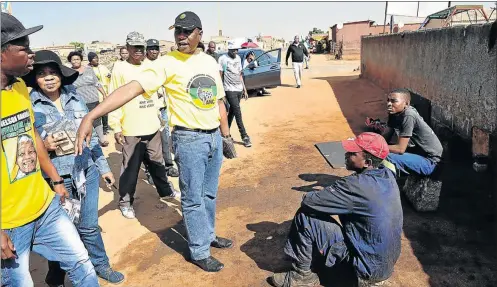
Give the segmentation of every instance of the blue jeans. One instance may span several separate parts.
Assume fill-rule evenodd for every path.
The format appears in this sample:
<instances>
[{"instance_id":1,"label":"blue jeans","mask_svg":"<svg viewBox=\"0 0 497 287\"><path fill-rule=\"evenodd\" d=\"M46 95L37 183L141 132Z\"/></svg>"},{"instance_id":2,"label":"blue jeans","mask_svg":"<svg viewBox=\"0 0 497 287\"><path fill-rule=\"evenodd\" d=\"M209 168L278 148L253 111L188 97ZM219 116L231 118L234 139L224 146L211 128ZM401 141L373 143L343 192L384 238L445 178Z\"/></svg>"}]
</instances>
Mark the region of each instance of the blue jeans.
<instances>
[{"instance_id":1,"label":"blue jeans","mask_svg":"<svg viewBox=\"0 0 497 287\"><path fill-rule=\"evenodd\" d=\"M29 270L29 258L31 249L47 259L60 262L61 268L68 272L69 279L75 287L90 287L99 286L98 280L93 266L86 250L75 227L61 207L59 197L55 196L48 208L39 218L25 225L11 229L3 230L11 239L16 249L17 259L2 260L2 286L11 286L15 287L19 286L26 287L34 286Z\"/></svg>"},{"instance_id":2,"label":"blue jeans","mask_svg":"<svg viewBox=\"0 0 497 287\"><path fill-rule=\"evenodd\" d=\"M172 134L173 148L177 165L179 172L179 185L181 192L181 201L183 213L183 218L187 233L189 249L193 260L199 260L204 259L210 256L210 244L215 238L215 223L216 201L220 170L223 161L222 140L219 130L211 134L190 131L176 130Z\"/></svg>"},{"instance_id":3,"label":"blue jeans","mask_svg":"<svg viewBox=\"0 0 497 287\"><path fill-rule=\"evenodd\" d=\"M436 163L426 158L416 154L408 153L400 154L388 153L387 160L393 164L394 164L399 174L410 174L412 173L425 176L431 175L436 167Z\"/></svg>"},{"instance_id":4,"label":"blue jeans","mask_svg":"<svg viewBox=\"0 0 497 287\"><path fill-rule=\"evenodd\" d=\"M95 165L91 165L86 171L86 196L82 198L80 221L76 226L80 238L88 252L91 262L97 271L110 267L108 258L105 250L104 245L98 224L98 207L99 185L99 172ZM59 262L49 261L49 271L47 277L47 283L55 285L63 285L65 273L60 267ZM71 197L79 200L79 196L76 189L73 184L72 177L64 177L64 184Z\"/></svg>"}]
</instances>

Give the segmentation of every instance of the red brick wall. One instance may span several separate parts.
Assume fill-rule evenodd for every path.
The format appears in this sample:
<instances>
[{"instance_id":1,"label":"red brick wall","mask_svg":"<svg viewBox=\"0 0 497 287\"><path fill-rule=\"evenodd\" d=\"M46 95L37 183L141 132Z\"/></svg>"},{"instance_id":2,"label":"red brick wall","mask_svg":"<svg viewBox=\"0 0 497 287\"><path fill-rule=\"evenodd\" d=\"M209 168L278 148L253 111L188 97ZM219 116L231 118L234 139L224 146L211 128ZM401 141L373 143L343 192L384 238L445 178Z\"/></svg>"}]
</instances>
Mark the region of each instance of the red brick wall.
<instances>
[{"instance_id":1,"label":"red brick wall","mask_svg":"<svg viewBox=\"0 0 497 287\"><path fill-rule=\"evenodd\" d=\"M361 22L357 23L349 24L344 24L343 28L339 30L336 29L336 25L332 30L332 41L337 42L342 41L343 36L344 52L345 55L350 54L360 54L361 44L361 36L373 35L377 35L383 33L383 25L378 25L370 26L370 22ZM421 24L408 24L400 29L398 27L394 27L394 32L413 31L417 30ZM385 32L388 33L390 28L389 26L385 27Z\"/></svg>"},{"instance_id":2,"label":"red brick wall","mask_svg":"<svg viewBox=\"0 0 497 287\"><path fill-rule=\"evenodd\" d=\"M345 24L342 29L338 30L336 33L336 40L333 41L339 42L343 40L343 50L344 54L359 54L361 45L361 36L365 35L369 35L369 31L370 27L369 22L364 22L360 23L350 24Z\"/></svg>"}]
</instances>

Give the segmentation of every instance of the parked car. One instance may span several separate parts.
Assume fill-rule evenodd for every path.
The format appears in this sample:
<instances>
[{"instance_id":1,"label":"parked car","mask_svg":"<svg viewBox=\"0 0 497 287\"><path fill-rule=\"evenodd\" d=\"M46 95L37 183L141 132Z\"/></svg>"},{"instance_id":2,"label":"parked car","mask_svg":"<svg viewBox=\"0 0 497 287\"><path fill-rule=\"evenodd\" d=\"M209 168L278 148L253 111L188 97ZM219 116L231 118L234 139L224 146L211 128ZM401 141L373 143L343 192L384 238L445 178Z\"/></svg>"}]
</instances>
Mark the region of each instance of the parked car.
<instances>
[{"instance_id":1,"label":"parked car","mask_svg":"<svg viewBox=\"0 0 497 287\"><path fill-rule=\"evenodd\" d=\"M274 88L281 85L281 48L265 51L259 48L249 48L247 49L239 49L238 52L243 64L246 56L250 51L254 52L255 60L258 64L257 66L251 65L244 67L242 72L246 88L249 91L264 88ZM222 52L218 54L221 56L227 54L227 52Z\"/></svg>"}]
</instances>

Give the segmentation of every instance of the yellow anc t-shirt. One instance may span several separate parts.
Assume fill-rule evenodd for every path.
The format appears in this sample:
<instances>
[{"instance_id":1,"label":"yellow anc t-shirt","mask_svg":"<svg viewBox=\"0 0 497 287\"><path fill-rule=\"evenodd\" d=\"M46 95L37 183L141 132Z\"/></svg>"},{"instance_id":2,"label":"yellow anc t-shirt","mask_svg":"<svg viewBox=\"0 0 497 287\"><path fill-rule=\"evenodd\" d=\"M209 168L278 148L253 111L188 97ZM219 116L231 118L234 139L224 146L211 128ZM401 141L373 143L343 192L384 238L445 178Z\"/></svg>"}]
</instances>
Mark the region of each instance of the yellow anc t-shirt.
<instances>
[{"instance_id":1,"label":"yellow anc t-shirt","mask_svg":"<svg viewBox=\"0 0 497 287\"><path fill-rule=\"evenodd\" d=\"M109 92L108 89L110 81L110 78L106 76L110 74L110 72L105 65L99 65L96 67L92 67L94 72L96 75L99 81L102 86L103 90L107 93ZM99 98L100 102L103 101L103 96L99 91Z\"/></svg>"},{"instance_id":2,"label":"yellow anc t-shirt","mask_svg":"<svg viewBox=\"0 0 497 287\"><path fill-rule=\"evenodd\" d=\"M161 86L157 91L157 92L153 94L153 95L157 101L156 104L157 108L162 108L167 107L167 94L166 94L164 86ZM160 57L154 61L152 61L147 58L146 57L142 64L146 64L149 65L154 62L159 60L162 57Z\"/></svg>"},{"instance_id":3,"label":"yellow anc t-shirt","mask_svg":"<svg viewBox=\"0 0 497 287\"><path fill-rule=\"evenodd\" d=\"M221 78L219 72L219 67L216 61L210 56L204 53L200 53L192 55L182 53L178 51L174 51L150 63L136 79L141 85L147 94L152 94L158 90L161 86L165 87L166 92L168 99L169 122L170 126L181 126L187 128L208 130L220 127L220 117L218 104L218 100L222 99L225 95Z\"/></svg>"},{"instance_id":4,"label":"yellow anc t-shirt","mask_svg":"<svg viewBox=\"0 0 497 287\"><path fill-rule=\"evenodd\" d=\"M159 115L159 111L156 105L158 101L152 93L141 95L133 99L120 108L112 112L108 116L109 125L115 132L121 132L125 136L141 136L153 134L159 130L161 125ZM130 82L141 74L147 64L133 65L125 61L122 62L116 62L112 72L109 88L109 93Z\"/></svg>"},{"instance_id":5,"label":"yellow anc t-shirt","mask_svg":"<svg viewBox=\"0 0 497 287\"><path fill-rule=\"evenodd\" d=\"M26 85L20 78L12 87L1 91L1 139L2 143L1 166L1 229L8 229L18 227L28 223L39 217L48 207L54 197L54 193L42 176L39 163L33 124L34 117Z\"/></svg>"}]
</instances>

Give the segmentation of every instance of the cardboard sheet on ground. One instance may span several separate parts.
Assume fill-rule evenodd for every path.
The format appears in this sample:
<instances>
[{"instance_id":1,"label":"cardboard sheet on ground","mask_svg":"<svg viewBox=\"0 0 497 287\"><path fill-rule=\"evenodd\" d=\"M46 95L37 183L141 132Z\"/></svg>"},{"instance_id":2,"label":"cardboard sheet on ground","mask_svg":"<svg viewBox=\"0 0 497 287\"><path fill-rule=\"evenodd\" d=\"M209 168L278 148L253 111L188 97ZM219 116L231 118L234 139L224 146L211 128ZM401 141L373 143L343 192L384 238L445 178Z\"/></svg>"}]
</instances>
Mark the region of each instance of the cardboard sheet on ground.
<instances>
[{"instance_id":1,"label":"cardboard sheet on ground","mask_svg":"<svg viewBox=\"0 0 497 287\"><path fill-rule=\"evenodd\" d=\"M328 142L315 144L316 147L321 154L325 159L330 166L335 169L341 168L345 168L345 150L343 149L341 141L336 141L334 142Z\"/></svg>"}]
</instances>

